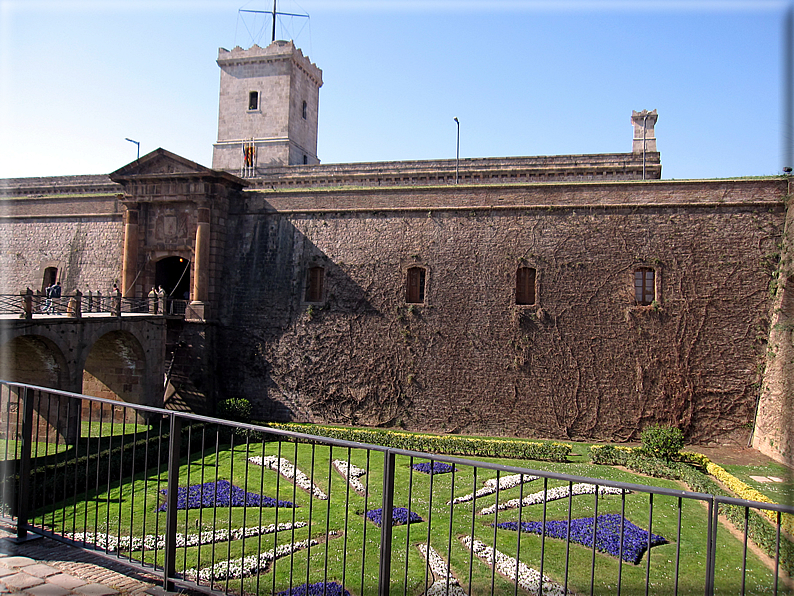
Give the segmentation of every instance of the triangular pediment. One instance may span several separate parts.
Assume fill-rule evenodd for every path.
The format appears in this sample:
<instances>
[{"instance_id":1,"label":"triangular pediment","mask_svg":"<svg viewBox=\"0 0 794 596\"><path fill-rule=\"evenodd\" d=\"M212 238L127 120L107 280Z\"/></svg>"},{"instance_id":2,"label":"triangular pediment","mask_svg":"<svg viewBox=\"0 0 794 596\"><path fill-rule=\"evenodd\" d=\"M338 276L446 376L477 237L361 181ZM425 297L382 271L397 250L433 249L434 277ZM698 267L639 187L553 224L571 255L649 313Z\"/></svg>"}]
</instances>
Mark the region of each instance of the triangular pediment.
<instances>
[{"instance_id":1,"label":"triangular pediment","mask_svg":"<svg viewBox=\"0 0 794 596\"><path fill-rule=\"evenodd\" d=\"M110 179L117 182L136 178L161 177L191 175L213 175L217 172L161 148L159 148L111 173Z\"/></svg>"}]
</instances>

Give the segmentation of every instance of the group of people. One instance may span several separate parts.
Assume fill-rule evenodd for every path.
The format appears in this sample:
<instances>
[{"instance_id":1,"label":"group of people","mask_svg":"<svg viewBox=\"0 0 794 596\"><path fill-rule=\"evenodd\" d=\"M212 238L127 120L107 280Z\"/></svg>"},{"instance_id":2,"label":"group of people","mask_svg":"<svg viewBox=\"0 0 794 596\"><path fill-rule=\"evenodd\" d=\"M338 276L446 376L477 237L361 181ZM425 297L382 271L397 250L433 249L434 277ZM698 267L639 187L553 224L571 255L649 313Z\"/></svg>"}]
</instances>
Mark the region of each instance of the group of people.
<instances>
[{"instance_id":1,"label":"group of people","mask_svg":"<svg viewBox=\"0 0 794 596\"><path fill-rule=\"evenodd\" d=\"M148 295L149 299L149 312L152 314L165 314L166 309L165 304L165 300L166 294L161 284L156 290L153 286Z\"/></svg>"},{"instance_id":2,"label":"group of people","mask_svg":"<svg viewBox=\"0 0 794 596\"><path fill-rule=\"evenodd\" d=\"M57 280L45 289L46 299L41 308L42 313L59 315L62 291L61 284ZM152 314L166 314L166 293L161 284L160 286L152 288L148 295L148 311ZM103 297L101 291L94 294L88 290L87 295L87 303L84 303L84 309L89 312L94 311L101 312L103 308ZM122 294L117 284L114 283L109 295L110 299L110 309L114 311L120 311Z\"/></svg>"}]
</instances>

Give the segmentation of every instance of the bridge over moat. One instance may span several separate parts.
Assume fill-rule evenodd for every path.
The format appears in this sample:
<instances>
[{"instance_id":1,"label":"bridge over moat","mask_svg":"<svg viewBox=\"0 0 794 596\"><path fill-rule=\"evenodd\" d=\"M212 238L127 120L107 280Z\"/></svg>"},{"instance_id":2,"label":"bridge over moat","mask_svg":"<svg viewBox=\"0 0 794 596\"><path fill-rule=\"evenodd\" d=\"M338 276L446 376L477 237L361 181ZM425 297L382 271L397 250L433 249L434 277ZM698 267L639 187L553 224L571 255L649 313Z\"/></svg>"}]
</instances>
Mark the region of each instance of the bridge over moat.
<instances>
[{"instance_id":1,"label":"bridge over moat","mask_svg":"<svg viewBox=\"0 0 794 596\"><path fill-rule=\"evenodd\" d=\"M142 405L163 406L166 365L166 344L168 324L166 317L143 314L127 314L116 316L109 315L74 318L59 316L37 317L33 319L0 318L0 378Z\"/></svg>"}]
</instances>

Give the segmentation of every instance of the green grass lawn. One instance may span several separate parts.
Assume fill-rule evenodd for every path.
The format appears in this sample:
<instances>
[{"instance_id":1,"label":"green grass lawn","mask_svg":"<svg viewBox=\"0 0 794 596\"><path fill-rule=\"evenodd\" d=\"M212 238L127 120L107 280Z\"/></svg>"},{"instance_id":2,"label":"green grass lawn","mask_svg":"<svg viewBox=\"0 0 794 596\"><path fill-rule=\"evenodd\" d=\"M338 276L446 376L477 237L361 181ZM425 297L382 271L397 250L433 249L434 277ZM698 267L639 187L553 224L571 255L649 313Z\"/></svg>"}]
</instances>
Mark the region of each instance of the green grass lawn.
<instances>
[{"instance_id":1,"label":"green grass lawn","mask_svg":"<svg viewBox=\"0 0 794 596\"><path fill-rule=\"evenodd\" d=\"M179 484L185 486L224 479L248 491L295 502L298 508L228 507L179 511L177 531L185 533L299 521L311 522L309 527L258 537L177 550L177 569L204 568L216 562L250 555L312 536L321 543L278 560L258 576L219 582L223 588L267 594L306 582L337 581L355 595L373 594L377 587L380 529L364 517L367 510L381 507L383 457L379 453L348 449L285 443L270 443L220 447L217 454L214 447L181 462ZM409 458L397 457L394 507L409 507L423 518L424 522L393 528L391 594L424 595L426 579L434 581L416 545L428 542L451 566L453 573L472 594L490 593L492 583L496 594L513 594L513 585L463 547L459 538L472 533L481 541L520 561L562 583L567 566L569 587L578 593L590 593L591 580L596 594L614 594L620 572L624 594L644 593L648 554L635 566L571 542L567 555L565 541L528 534L520 534L491 527L492 522L518 521L519 508L482 516L477 512L496 501L496 494L453 506L446 504L453 497L474 492L497 473L487 470L476 470L463 465L453 474L431 476L411 471ZM167 474L150 470L119 486L117 481L108 492L83 494L40 512L36 521L61 532L84 531L139 536L164 533L166 513L158 511ZM707 510L700 502L683 500L678 578L680 594L702 594L705 571ZM653 497L653 533L663 535L669 543L650 549L650 593L673 593L678 543L678 498ZM527 468L680 489L684 488L671 481L644 477L611 467L588 464L581 461L564 464L525 460L489 461ZM741 588L742 544L721 526L717 538L717 594L738 594ZM248 456L279 455L297 464L331 499L319 501L272 470L245 464ZM647 528L651 505L648 494L598 497L598 513L621 513L638 526ZM747 558L747 593L772 593L773 573L750 552ZM331 459L346 459L369 472L360 480L369 486L367 497L356 494L330 465ZM521 521L567 519L568 498L543 505L526 506L521 511ZM592 516L596 498L591 494L571 497L572 518ZM543 479L499 492L499 502L543 490ZM132 553L133 559L163 562L163 552ZM548 480L549 489L566 483ZM329 529L337 534L326 539Z\"/></svg>"}]
</instances>

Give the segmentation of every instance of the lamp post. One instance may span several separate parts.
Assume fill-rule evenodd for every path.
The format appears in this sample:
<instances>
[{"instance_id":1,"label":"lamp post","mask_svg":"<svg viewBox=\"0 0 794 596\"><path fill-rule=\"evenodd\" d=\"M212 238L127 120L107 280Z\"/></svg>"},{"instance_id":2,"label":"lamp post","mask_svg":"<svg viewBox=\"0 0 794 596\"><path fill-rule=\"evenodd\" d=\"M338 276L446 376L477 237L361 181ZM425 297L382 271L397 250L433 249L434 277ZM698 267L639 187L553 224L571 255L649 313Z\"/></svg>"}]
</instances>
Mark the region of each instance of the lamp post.
<instances>
[{"instance_id":1,"label":"lamp post","mask_svg":"<svg viewBox=\"0 0 794 596\"><path fill-rule=\"evenodd\" d=\"M125 138L125 140L130 142L136 144L137 148L137 158L135 159L139 159L140 157L140 142L133 140L129 138Z\"/></svg>"},{"instance_id":2,"label":"lamp post","mask_svg":"<svg viewBox=\"0 0 794 596\"><path fill-rule=\"evenodd\" d=\"M459 152L460 130L460 123L457 117L454 117L454 121L456 122L457 128L457 132L456 155L456 169L455 184L458 184L459 180Z\"/></svg>"}]
</instances>

